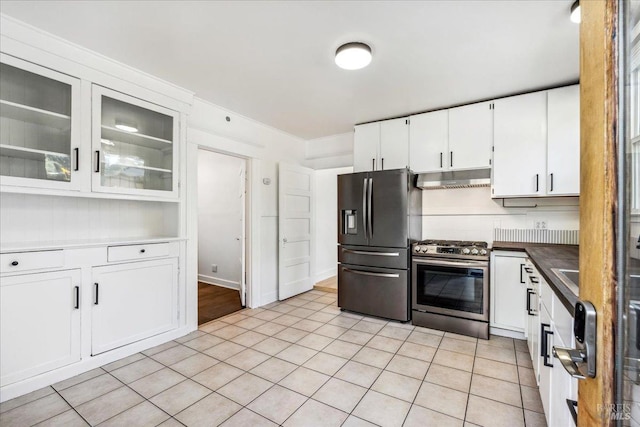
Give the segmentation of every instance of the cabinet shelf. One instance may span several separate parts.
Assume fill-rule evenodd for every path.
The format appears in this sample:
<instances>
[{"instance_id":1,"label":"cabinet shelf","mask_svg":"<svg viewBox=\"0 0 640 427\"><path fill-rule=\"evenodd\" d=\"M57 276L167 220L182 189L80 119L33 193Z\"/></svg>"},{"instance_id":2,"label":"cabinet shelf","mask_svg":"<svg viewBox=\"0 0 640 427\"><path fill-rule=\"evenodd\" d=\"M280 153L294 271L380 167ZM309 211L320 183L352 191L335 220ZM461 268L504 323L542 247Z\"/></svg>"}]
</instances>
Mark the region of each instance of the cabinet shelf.
<instances>
[{"instance_id":1,"label":"cabinet shelf","mask_svg":"<svg viewBox=\"0 0 640 427\"><path fill-rule=\"evenodd\" d=\"M144 170L161 173L172 173L172 170L167 169L144 166L133 165L125 163L112 163L107 166L108 167L113 167L130 168Z\"/></svg>"},{"instance_id":2,"label":"cabinet shelf","mask_svg":"<svg viewBox=\"0 0 640 427\"><path fill-rule=\"evenodd\" d=\"M172 147L173 142L172 141L143 134L126 132L116 128L104 125L101 125L102 133L101 139L110 140L154 149L163 150Z\"/></svg>"},{"instance_id":3,"label":"cabinet shelf","mask_svg":"<svg viewBox=\"0 0 640 427\"><path fill-rule=\"evenodd\" d=\"M14 157L27 160L31 160L44 161L46 156L69 157L69 154L48 151L15 146L4 144L0 144L0 156Z\"/></svg>"},{"instance_id":4,"label":"cabinet shelf","mask_svg":"<svg viewBox=\"0 0 640 427\"><path fill-rule=\"evenodd\" d=\"M16 103L4 100L0 100L0 116L25 122L33 123L57 129L63 131L69 130L71 125L71 117L69 116Z\"/></svg>"}]
</instances>

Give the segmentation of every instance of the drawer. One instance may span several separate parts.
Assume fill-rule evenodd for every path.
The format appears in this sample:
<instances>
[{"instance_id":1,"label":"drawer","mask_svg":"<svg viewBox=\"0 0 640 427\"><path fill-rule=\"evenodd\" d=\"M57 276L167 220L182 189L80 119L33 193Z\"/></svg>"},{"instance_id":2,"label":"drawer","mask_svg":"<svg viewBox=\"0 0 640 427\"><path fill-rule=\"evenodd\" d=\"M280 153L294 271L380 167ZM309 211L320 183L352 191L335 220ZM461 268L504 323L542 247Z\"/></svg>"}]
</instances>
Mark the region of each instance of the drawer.
<instances>
[{"instance_id":1,"label":"drawer","mask_svg":"<svg viewBox=\"0 0 640 427\"><path fill-rule=\"evenodd\" d=\"M170 252L170 243L154 243L152 244L140 244L134 245L112 246L108 247L107 254L107 258L108 262L112 262L134 260L139 260L152 258L165 257L169 256Z\"/></svg>"},{"instance_id":2,"label":"drawer","mask_svg":"<svg viewBox=\"0 0 640 427\"><path fill-rule=\"evenodd\" d=\"M372 247L352 246L340 245L338 248L338 261L343 264L347 264L385 268L402 269L408 268L408 250L403 248L390 248Z\"/></svg>"},{"instance_id":3,"label":"drawer","mask_svg":"<svg viewBox=\"0 0 640 427\"><path fill-rule=\"evenodd\" d=\"M553 313L553 302L554 294L552 290L546 281L541 277L540 278L541 285L540 288L541 298L542 304L544 304L548 312L552 315Z\"/></svg>"},{"instance_id":4,"label":"drawer","mask_svg":"<svg viewBox=\"0 0 640 427\"><path fill-rule=\"evenodd\" d=\"M9 253L0 254L0 273L9 273L27 271L59 268L64 266L64 255L63 250L52 250L48 251L21 252Z\"/></svg>"}]
</instances>

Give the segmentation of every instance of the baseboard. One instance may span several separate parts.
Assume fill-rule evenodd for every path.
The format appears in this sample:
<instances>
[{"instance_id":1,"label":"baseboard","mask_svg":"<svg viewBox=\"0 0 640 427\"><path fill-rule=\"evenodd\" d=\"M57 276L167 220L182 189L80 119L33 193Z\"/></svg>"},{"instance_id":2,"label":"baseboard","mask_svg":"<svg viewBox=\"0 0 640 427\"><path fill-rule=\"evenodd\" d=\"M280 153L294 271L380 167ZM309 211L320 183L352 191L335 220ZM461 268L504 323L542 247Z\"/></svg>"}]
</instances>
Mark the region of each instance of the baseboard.
<instances>
[{"instance_id":1,"label":"baseboard","mask_svg":"<svg viewBox=\"0 0 640 427\"><path fill-rule=\"evenodd\" d=\"M522 332L518 332L514 331L490 326L490 334L493 335L524 340L525 338L524 333Z\"/></svg>"},{"instance_id":2,"label":"baseboard","mask_svg":"<svg viewBox=\"0 0 640 427\"><path fill-rule=\"evenodd\" d=\"M337 275L337 267L332 268L328 269L316 274L316 283L327 279Z\"/></svg>"},{"instance_id":3,"label":"baseboard","mask_svg":"<svg viewBox=\"0 0 640 427\"><path fill-rule=\"evenodd\" d=\"M237 282L213 277L199 274L198 277L198 281L208 284L213 285L219 286L231 289L238 290L240 289L240 284Z\"/></svg>"},{"instance_id":4,"label":"baseboard","mask_svg":"<svg viewBox=\"0 0 640 427\"><path fill-rule=\"evenodd\" d=\"M261 299L260 303L261 302L260 306L262 306L278 301L278 294L276 290L275 292L271 292L267 294L262 295Z\"/></svg>"}]
</instances>

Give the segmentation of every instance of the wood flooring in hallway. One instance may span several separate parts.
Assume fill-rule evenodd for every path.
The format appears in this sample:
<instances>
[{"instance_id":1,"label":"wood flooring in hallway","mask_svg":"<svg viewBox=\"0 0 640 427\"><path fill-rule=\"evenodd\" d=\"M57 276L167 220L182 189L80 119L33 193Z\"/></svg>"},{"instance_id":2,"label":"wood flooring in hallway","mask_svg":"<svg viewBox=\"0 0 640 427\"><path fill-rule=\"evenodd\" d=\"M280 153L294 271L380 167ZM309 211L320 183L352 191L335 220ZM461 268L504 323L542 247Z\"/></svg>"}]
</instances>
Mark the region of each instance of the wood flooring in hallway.
<instances>
[{"instance_id":1,"label":"wood flooring in hallway","mask_svg":"<svg viewBox=\"0 0 640 427\"><path fill-rule=\"evenodd\" d=\"M222 317L242 309L239 291L219 286L207 284L202 282L198 282L198 325L203 324L215 319Z\"/></svg>"}]
</instances>

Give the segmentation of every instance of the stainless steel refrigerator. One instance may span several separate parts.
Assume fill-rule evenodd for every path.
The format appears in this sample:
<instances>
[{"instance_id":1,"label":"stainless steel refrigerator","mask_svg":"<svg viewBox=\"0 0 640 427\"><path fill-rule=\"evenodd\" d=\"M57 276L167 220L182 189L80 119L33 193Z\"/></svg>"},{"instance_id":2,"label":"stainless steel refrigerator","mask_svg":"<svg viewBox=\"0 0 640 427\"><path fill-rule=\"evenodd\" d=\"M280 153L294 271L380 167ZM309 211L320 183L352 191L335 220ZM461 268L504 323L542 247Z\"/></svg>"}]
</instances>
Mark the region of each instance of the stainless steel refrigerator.
<instances>
[{"instance_id":1,"label":"stainless steel refrigerator","mask_svg":"<svg viewBox=\"0 0 640 427\"><path fill-rule=\"evenodd\" d=\"M416 176L407 169L338 175L338 305L341 309L401 321L410 321L410 255L410 244L421 239L421 227L422 191L415 186Z\"/></svg>"}]
</instances>

